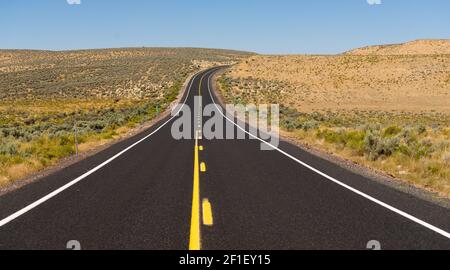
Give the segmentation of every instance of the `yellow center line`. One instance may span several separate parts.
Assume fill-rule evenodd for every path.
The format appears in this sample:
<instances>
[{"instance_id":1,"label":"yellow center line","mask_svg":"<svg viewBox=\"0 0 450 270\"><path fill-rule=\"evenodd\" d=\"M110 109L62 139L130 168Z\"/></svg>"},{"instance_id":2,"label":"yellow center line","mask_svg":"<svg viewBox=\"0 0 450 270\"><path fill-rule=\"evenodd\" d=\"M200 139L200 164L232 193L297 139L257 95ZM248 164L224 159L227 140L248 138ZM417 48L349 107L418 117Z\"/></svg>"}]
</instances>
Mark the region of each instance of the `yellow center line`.
<instances>
[{"instance_id":1,"label":"yellow center line","mask_svg":"<svg viewBox=\"0 0 450 270\"><path fill-rule=\"evenodd\" d=\"M196 136L194 152L194 169L193 182L194 180L193 189L192 211L191 216L190 238L189 245L189 250L201 250L200 237L200 209L199 200L200 202L199 172L199 168L198 145L198 137Z\"/></svg>"},{"instance_id":2,"label":"yellow center line","mask_svg":"<svg viewBox=\"0 0 450 270\"><path fill-rule=\"evenodd\" d=\"M206 74L204 74L201 78L199 83L198 96L201 96L201 90L202 82Z\"/></svg>"},{"instance_id":3,"label":"yellow center line","mask_svg":"<svg viewBox=\"0 0 450 270\"><path fill-rule=\"evenodd\" d=\"M198 141L202 137L198 134L202 131L197 130L195 133L194 161L193 184L193 194L191 216L190 232L189 245L189 250L201 250L201 242L200 219L200 182L199 171L200 167L199 160L199 148ZM201 97L201 88L203 79L206 74L204 74L200 80L198 92ZM202 105L200 103L200 110ZM200 115L199 118L200 121Z\"/></svg>"}]
</instances>

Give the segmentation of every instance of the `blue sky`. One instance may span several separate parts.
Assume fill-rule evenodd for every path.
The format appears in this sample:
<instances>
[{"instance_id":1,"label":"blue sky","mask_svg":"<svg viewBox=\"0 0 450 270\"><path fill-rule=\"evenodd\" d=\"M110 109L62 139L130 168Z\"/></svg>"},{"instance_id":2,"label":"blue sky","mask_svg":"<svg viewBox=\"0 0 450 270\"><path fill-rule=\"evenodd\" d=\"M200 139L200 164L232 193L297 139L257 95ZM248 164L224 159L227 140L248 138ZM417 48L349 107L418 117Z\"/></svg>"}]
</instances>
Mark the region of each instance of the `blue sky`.
<instances>
[{"instance_id":1,"label":"blue sky","mask_svg":"<svg viewBox=\"0 0 450 270\"><path fill-rule=\"evenodd\" d=\"M369 5L366 0L220 0L81 0L81 5L69 5L66 0L5 0L0 3L0 48L61 50L68 49L148 46L228 48L275 54L288 53L337 53L353 48L373 44L397 43L422 38L450 38L450 0L382 0L381 4Z\"/></svg>"}]
</instances>

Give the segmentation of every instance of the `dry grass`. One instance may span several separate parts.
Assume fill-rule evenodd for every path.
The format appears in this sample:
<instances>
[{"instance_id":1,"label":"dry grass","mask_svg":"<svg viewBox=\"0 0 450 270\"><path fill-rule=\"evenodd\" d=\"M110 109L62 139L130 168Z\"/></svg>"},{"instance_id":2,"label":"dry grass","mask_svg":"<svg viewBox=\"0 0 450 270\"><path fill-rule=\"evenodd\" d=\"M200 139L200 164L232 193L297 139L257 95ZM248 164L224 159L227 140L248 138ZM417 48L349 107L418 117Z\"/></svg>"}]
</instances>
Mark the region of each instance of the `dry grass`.
<instances>
[{"instance_id":1,"label":"dry grass","mask_svg":"<svg viewBox=\"0 0 450 270\"><path fill-rule=\"evenodd\" d=\"M437 56L256 56L234 67L227 77L234 79L232 96L248 95L249 98L254 98L256 102L266 102L275 99L280 102L302 111L318 111L331 109L392 111L425 112L433 111L450 113L450 85L447 81L450 74L450 55L441 55Z\"/></svg>"},{"instance_id":2,"label":"dry grass","mask_svg":"<svg viewBox=\"0 0 450 270\"><path fill-rule=\"evenodd\" d=\"M446 54L450 54L450 40L441 39L443 40L417 40L401 44L382 45L376 46L370 46L353 50L346 52L346 54L353 55L429 55Z\"/></svg>"},{"instance_id":3,"label":"dry grass","mask_svg":"<svg viewBox=\"0 0 450 270\"><path fill-rule=\"evenodd\" d=\"M24 177L34 171L34 169L35 169L33 165L28 163L19 163L21 164L16 164L9 167L6 171L6 173L9 179L19 179Z\"/></svg>"},{"instance_id":4,"label":"dry grass","mask_svg":"<svg viewBox=\"0 0 450 270\"><path fill-rule=\"evenodd\" d=\"M322 125L316 129L306 130L300 129L289 131L284 130L283 134L292 139L319 149L330 154L339 156L370 168L373 168L408 182L416 186L424 188L433 192L437 192L443 196L450 196L450 157L448 153L450 150L449 138L443 140L432 131L418 139L421 141L429 140L436 149L419 157L412 155L406 155L398 150L394 150L392 154L388 156L383 155L375 159L372 159L360 149L351 145L356 141L337 141L328 138L326 139L317 135L318 133L331 129ZM331 130L346 133L359 130L352 128L344 129L342 128L335 128Z\"/></svg>"},{"instance_id":5,"label":"dry grass","mask_svg":"<svg viewBox=\"0 0 450 270\"><path fill-rule=\"evenodd\" d=\"M307 144L366 166L377 169L421 187L437 192L445 196L450 196L450 55L439 54L426 53L426 47L422 42L414 42L410 44L384 47L370 50L355 50L352 55L320 56L254 56L233 67L218 80L224 97L230 103L277 103L281 105L281 127L288 136ZM437 51L441 52L448 43L444 43ZM419 50L424 54L413 54ZM391 55L385 55L389 51Z\"/></svg>"},{"instance_id":6,"label":"dry grass","mask_svg":"<svg viewBox=\"0 0 450 270\"><path fill-rule=\"evenodd\" d=\"M74 126L77 122L79 150L85 152L127 136L132 128L146 123L158 116L176 99L183 83L192 74L202 68L233 63L249 56L248 53L224 50L200 49L185 49L141 48L139 49L115 49L57 52L0 50L0 187L54 164L75 153Z\"/></svg>"}]
</instances>

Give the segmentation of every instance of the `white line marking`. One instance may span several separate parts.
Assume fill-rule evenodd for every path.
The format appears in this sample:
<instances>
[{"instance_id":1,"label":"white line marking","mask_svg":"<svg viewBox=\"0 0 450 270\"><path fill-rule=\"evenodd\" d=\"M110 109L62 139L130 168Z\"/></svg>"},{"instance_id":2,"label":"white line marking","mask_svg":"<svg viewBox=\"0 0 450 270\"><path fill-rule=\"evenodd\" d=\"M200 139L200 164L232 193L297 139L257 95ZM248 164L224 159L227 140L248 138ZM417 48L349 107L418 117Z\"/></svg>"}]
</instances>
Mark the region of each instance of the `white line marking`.
<instances>
[{"instance_id":1,"label":"white line marking","mask_svg":"<svg viewBox=\"0 0 450 270\"><path fill-rule=\"evenodd\" d=\"M211 92L210 86L211 74L208 77L208 90L211 98L216 107L226 120L230 122L250 136L258 140L291 159L314 172L339 185L369 200L400 215L431 230L445 237L450 239L450 233L443 230L411 215L394 207L387 204L377 199L354 188L330 176L307 164L277 147L263 140L247 131L225 115L216 103Z\"/></svg>"},{"instance_id":2,"label":"white line marking","mask_svg":"<svg viewBox=\"0 0 450 270\"><path fill-rule=\"evenodd\" d=\"M43 203L54 197L60 193L74 185L100 169L139 144L153 135L160 130L170 122L181 112L182 106L180 108L177 113L164 123L151 133L133 144L117 154L96 167L75 179L63 186L27 206L5 218L0 221L0 227L5 225ZM205 71L201 71L194 75L188 85L188 92L182 104L185 105L190 94L193 83L200 73ZM209 71L205 72L208 73Z\"/></svg>"}]
</instances>

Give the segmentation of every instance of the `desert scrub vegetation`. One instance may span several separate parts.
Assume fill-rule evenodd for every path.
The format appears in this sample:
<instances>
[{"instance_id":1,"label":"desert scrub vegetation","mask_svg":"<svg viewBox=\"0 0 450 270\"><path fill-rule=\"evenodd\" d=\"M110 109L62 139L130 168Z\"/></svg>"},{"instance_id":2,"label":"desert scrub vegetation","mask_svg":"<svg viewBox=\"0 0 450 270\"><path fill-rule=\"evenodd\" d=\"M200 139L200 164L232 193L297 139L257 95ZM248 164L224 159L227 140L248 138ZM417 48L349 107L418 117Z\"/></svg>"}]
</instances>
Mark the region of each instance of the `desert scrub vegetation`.
<instances>
[{"instance_id":1,"label":"desert scrub vegetation","mask_svg":"<svg viewBox=\"0 0 450 270\"><path fill-rule=\"evenodd\" d=\"M75 145L74 130L76 124L78 136L79 149L83 152L123 136L131 129L152 119L157 116L159 112L165 110L171 101L175 100L177 91L169 91L164 99L136 101L127 100L69 101L58 105L58 102L42 102L31 104L24 103L19 106L5 105L0 105L1 110L0 125L0 184L4 185L38 170L54 164L60 160L75 154ZM26 108L35 106L36 111L30 111Z\"/></svg>"},{"instance_id":2,"label":"desert scrub vegetation","mask_svg":"<svg viewBox=\"0 0 450 270\"><path fill-rule=\"evenodd\" d=\"M381 170L393 176L410 181L415 184L446 195L450 195L450 170L448 154L450 150L449 124L450 116L437 115L426 120L415 121L419 116L412 114L408 116L390 114L388 119L373 122L372 116L364 120L363 116L344 112L340 114L318 114L310 113L297 115L283 112L281 123L282 128L308 143L361 164Z\"/></svg>"},{"instance_id":3,"label":"desert scrub vegetation","mask_svg":"<svg viewBox=\"0 0 450 270\"><path fill-rule=\"evenodd\" d=\"M281 104L280 126L283 134L293 139L365 166L379 170L408 182L448 197L450 192L450 87L446 81L450 70L450 55L423 55L347 55L325 56L253 56L234 66L217 79L218 85L225 100L230 103Z\"/></svg>"},{"instance_id":4,"label":"desert scrub vegetation","mask_svg":"<svg viewBox=\"0 0 450 270\"><path fill-rule=\"evenodd\" d=\"M76 124L78 135L79 151L84 152L127 135L131 129L153 119L167 108L176 99L183 84L190 75L201 69L214 65L229 64L249 56L249 53L221 50L199 49L115 49L57 52L0 50L0 187L31 174L74 154L75 150L74 129Z\"/></svg>"},{"instance_id":5,"label":"desert scrub vegetation","mask_svg":"<svg viewBox=\"0 0 450 270\"><path fill-rule=\"evenodd\" d=\"M217 64L230 64L250 54L232 51L207 49L192 49L136 48L134 49L111 49L61 52L0 50L0 99L14 101L19 99L38 100L77 98L124 98L131 99L154 98L159 96L176 81L182 80L197 69Z\"/></svg>"},{"instance_id":6,"label":"desert scrub vegetation","mask_svg":"<svg viewBox=\"0 0 450 270\"><path fill-rule=\"evenodd\" d=\"M245 60L232 68L226 76L232 81L231 92L232 96L248 96L252 99L259 100L265 100L268 94L276 97L284 104L302 111L312 111L333 109L385 111L430 112L434 111L450 113L450 97L448 79L450 71L450 55L359 55L307 56L303 55L285 56L262 56L258 55Z\"/></svg>"}]
</instances>

